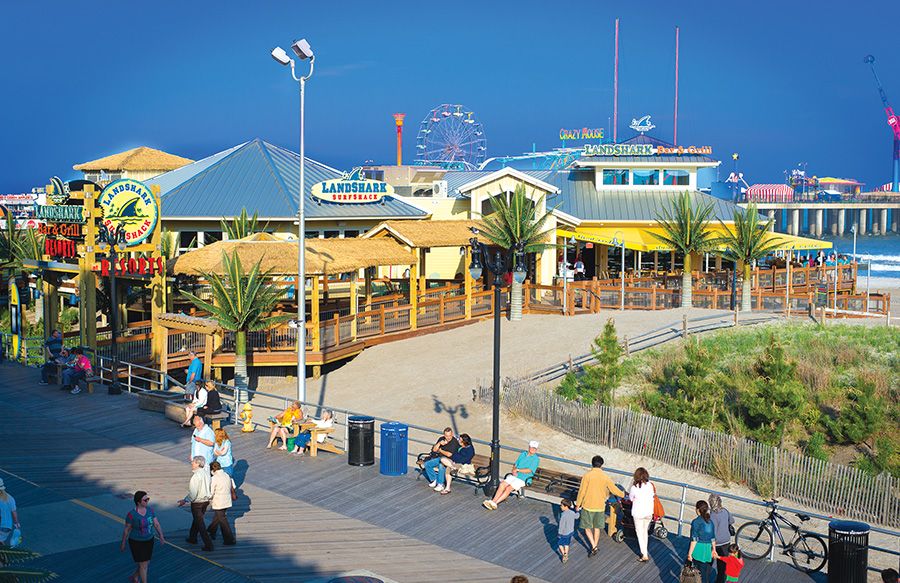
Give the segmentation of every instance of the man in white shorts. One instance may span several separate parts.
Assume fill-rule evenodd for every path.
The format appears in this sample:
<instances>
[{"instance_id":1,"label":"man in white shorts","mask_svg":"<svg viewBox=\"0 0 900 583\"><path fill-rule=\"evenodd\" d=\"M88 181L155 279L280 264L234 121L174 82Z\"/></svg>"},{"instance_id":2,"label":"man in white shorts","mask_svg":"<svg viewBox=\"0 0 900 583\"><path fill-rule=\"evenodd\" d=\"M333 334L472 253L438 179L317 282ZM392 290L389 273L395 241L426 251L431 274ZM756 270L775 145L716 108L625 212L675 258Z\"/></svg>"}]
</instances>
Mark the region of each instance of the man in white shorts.
<instances>
[{"instance_id":1,"label":"man in white shorts","mask_svg":"<svg viewBox=\"0 0 900 583\"><path fill-rule=\"evenodd\" d=\"M539 458L536 452L540 444L536 441L530 441L527 450L520 453L511 472L500 483L492 499L483 501L483 506L490 510L496 510L499 504L507 498L513 492L523 488L531 483L539 466Z\"/></svg>"}]
</instances>

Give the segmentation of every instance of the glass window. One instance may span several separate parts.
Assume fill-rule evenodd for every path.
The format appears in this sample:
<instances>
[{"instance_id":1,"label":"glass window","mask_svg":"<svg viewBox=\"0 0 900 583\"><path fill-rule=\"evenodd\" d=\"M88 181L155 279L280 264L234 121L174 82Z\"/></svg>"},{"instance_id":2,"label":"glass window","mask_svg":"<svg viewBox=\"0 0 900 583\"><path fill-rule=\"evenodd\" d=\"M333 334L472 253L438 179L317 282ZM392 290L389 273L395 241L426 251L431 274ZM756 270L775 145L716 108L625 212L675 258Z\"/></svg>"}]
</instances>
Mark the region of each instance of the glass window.
<instances>
[{"instance_id":1,"label":"glass window","mask_svg":"<svg viewBox=\"0 0 900 583\"><path fill-rule=\"evenodd\" d=\"M319 238L319 231L315 230L309 230L305 231L305 238Z\"/></svg>"},{"instance_id":2,"label":"glass window","mask_svg":"<svg viewBox=\"0 0 900 583\"><path fill-rule=\"evenodd\" d=\"M344 237L347 238L355 238L359 236L360 232L357 230L345 230L344 233Z\"/></svg>"},{"instance_id":3,"label":"glass window","mask_svg":"<svg viewBox=\"0 0 900 583\"><path fill-rule=\"evenodd\" d=\"M206 231L204 237L204 244L207 245L222 240L222 231Z\"/></svg>"},{"instance_id":4,"label":"glass window","mask_svg":"<svg viewBox=\"0 0 900 583\"><path fill-rule=\"evenodd\" d=\"M659 176L660 172L659 170L645 169L632 169L633 185L659 185Z\"/></svg>"},{"instance_id":5,"label":"glass window","mask_svg":"<svg viewBox=\"0 0 900 583\"><path fill-rule=\"evenodd\" d=\"M677 169L675 170L663 170L663 185L689 185L689 172L686 170Z\"/></svg>"},{"instance_id":6,"label":"glass window","mask_svg":"<svg viewBox=\"0 0 900 583\"><path fill-rule=\"evenodd\" d=\"M628 174L628 169L603 169L603 185L629 185Z\"/></svg>"},{"instance_id":7,"label":"glass window","mask_svg":"<svg viewBox=\"0 0 900 583\"><path fill-rule=\"evenodd\" d=\"M324 233L324 238L339 238L340 234L340 231L336 230L325 230Z\"/></svg>"}]
</instances>

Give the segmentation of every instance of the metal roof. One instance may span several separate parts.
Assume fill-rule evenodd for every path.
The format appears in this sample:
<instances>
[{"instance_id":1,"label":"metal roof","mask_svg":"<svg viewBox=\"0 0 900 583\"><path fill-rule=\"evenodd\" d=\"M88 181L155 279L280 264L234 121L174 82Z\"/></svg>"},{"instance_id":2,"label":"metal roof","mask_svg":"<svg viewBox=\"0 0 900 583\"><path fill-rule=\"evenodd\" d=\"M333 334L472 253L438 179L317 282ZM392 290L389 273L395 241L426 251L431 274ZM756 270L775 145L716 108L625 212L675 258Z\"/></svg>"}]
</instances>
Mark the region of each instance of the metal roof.
<instances>
[{"instance_id":1,"label":"metal roof","mask_svg":"<svg viewBox=\"0 0 900 583\"><path fill-rule=\"evenodd\" d=\"M161 187L163 217L208 217L216 219L239 215L244 207L262 217L276 217L293 218L298 213L299 155L257 138L176 170L148 180L148 184L156 184ZM345 204L325 202L311 196L311 186L325 180L340 178L344 173L306 157L305 176L305 211L307 219L316 219L424 217L428 214L416 207L392 197L385 197L380 202L361 204Z\"/></svg>"},{"instance_id":2,"label":"metal roof","mask_svg":"<svg viewBox=\"0 0 900 583\"><path fill-rule=\"evenodd\" d=\"M489 171L448 171L441 179L447 181L448 189L448 197L453 198L462 198L463 195L459 193L458 189L463 186L486 176L496 173L497 169ZM547 178L553 176L557 172L550 170L527 170L515 169L518 171L528 175L534 178L552 184L556 184Z\"/></svg>"},{"instance_id":3,"label":"metal roof","mask_svg":"<svg viewBox=\"0 0 900 583\"><path fill-rule=\"evenodd\" d=\"M584 221L654 221L664 209L670 208L673 201L681 191L675 190L626 189L600 190L596 189L592 173L589 178L578 172L562 171L543 179L560 188L560 194L548 198L548 205ZM704 201L713 205L711 220L733 221L734 212L738 207L732 203L695 191L691 191L692 202Z\"/></svg>"}]
</instances>

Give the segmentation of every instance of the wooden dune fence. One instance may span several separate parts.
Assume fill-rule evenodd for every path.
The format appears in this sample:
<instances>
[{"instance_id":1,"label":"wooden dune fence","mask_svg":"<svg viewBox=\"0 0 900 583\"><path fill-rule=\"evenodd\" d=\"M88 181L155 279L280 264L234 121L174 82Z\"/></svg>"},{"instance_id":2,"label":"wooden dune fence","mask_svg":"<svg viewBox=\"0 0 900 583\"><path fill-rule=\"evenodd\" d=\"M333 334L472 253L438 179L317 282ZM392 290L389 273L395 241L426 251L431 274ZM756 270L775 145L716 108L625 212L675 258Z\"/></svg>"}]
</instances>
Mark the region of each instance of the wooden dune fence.
<instances>
[{"instance_id":1,"label":"wooden dune fence","mask_svg":"<svg viewBox=\"0 0 900 583\"><path fill-rule=\"evenodd\" d=\"M900 480L887 474L872 476L858 469L825 461L732 435L701 429L632 410L597 405L589 406L566 400L528 379L504 379L500 405L510 412L544 424L581 440L640 455L683 469L704 473L729 481L747 485L764 497L784 497L827 514L850 516L892 528L900 527ZM480 401L490 403L493 397L490 382L478 384L477 396Z\"/></svg>"}]
</instances>

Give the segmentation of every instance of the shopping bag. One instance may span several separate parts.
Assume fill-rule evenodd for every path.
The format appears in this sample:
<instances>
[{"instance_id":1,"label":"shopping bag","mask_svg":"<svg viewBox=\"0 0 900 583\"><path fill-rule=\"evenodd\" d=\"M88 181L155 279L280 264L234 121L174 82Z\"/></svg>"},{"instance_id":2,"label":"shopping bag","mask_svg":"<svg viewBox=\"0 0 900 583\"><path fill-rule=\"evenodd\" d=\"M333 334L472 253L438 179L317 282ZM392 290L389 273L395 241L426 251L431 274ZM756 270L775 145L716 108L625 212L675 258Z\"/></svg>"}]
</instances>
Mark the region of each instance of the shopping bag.
<instances>
[{"instance_id":1,"label":"shopping bag","mask_svg":"<svg viewBox=\"0 0 900 583\"><path fill-rule=\"evenodd\" d=\"M22 534L20 528L15 528L12 532L9 541L9 546L12 548L16 548L22 545Z\"/></svg>"},{"instance_id":2,"label":"shopping bag","mask_svg":"<svg viewBox=\"0 0 900 583\"><path fill-rule=\"evenodd\" d=\"M656 493L655 483L653 484L654 496L654 501L653 516L655 520L661 520L665 515L664 509L662 504L659 498Z\"/></svg>"},{"instance_id":3,"label":"shopping bag","mask_svg":"<svg viewBox=\"0 0 900 583\"><path fill-rule=\"evenodd\" d=\"M694 567L692 563L688 563L683 568L680 575L679 583L702 583L700 571Z\"/></svg>"}]
</instances>

